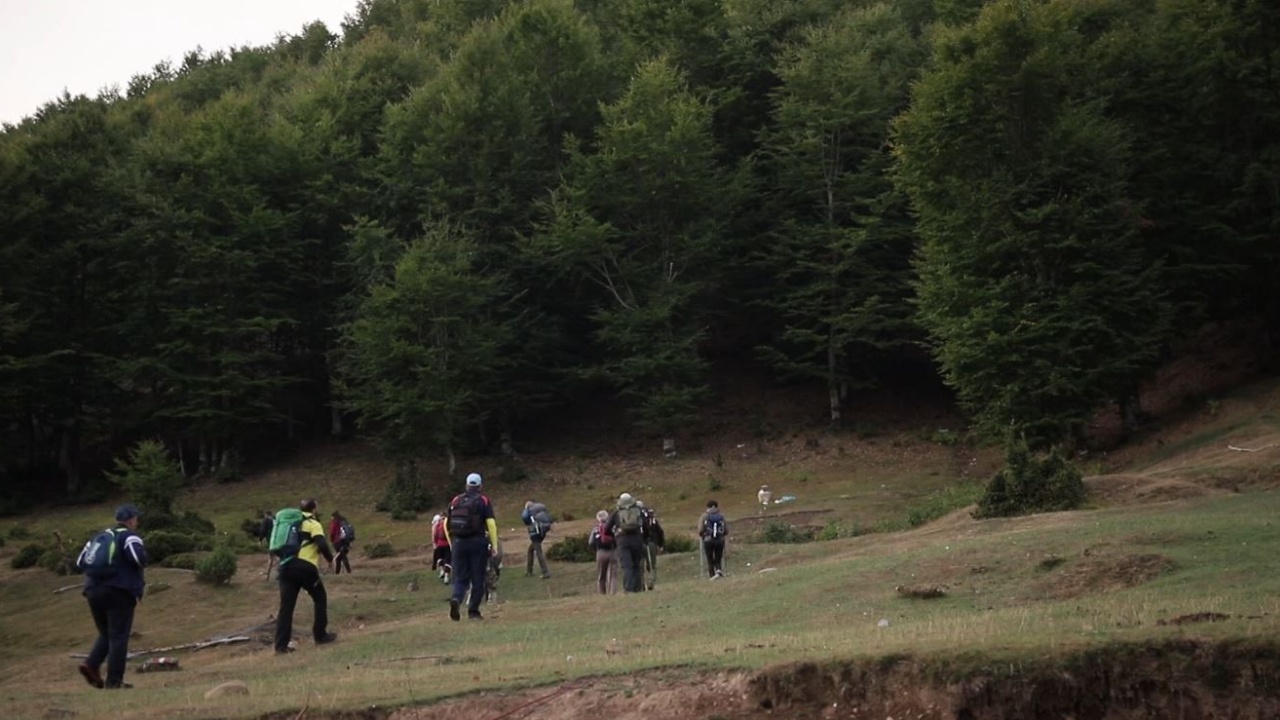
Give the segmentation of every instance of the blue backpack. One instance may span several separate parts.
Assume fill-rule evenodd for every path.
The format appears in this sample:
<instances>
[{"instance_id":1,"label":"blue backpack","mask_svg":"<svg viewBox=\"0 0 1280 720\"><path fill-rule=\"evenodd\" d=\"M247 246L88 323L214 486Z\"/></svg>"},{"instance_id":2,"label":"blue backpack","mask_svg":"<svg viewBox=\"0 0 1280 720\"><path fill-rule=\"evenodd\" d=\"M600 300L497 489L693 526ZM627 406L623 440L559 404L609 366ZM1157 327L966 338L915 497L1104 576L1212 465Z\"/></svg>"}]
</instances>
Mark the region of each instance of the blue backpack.
<instances>
[{"instance_id":1,"label":"blue backpack","mask_svg":"<svg viewBox=\"0 0 1280 720\"><path fill-rule=\"evenodd\" d=\"M708 539L716 540L721 539L727 535L727 528L724 516L718 512L714 512L707 516L704 526L704 536Z\"/></svg>"},{"instance_id":2,"label":"blue backpack","mask_svg":"<svg viewBox=\"0 0 1280 720\"><path fill-rule=\"evenodd\" d=\"M96 534L88 541L77 562L77 566L86 576L97 579L102 579L112 577L117 574L119 567L119 546L117 530L109 528Z\"/></svg>"}]
</instances>

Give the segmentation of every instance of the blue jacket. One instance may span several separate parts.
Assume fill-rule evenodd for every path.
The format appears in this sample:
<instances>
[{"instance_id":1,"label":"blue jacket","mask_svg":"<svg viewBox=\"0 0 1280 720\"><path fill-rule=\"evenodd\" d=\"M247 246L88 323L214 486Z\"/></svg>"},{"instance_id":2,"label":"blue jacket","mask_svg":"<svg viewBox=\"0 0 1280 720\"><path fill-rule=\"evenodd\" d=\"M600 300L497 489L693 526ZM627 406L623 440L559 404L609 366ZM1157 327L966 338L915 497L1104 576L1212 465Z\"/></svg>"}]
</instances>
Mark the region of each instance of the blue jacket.
<instances>
[{"instance_id":1,"label":"blue jacket","mask_svg":"<svg viewBox=\"0 0 1280 720\"><path fill-rule=\"evenodd\" d=\"M148 556L141 537L122 524L115 528L117 548L120 558L118 568L114 576L103 578L97 578L86 576L85 589L101 586L117 587L130 592L138 601L142 599L145 589L145 578L144 569L148 562ZM83 562L85 553L90 547L87 542L77 561L77 566Z\"/></svg>"}]
</instances>

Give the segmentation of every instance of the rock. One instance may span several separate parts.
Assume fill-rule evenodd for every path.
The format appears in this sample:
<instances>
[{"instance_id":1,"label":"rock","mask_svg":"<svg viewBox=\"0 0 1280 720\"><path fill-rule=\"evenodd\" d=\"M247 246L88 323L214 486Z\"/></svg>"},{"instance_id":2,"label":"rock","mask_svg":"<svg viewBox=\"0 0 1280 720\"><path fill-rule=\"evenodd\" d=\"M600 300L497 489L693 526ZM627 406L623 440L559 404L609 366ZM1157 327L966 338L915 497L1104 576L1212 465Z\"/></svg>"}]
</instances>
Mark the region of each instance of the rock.
<instances>
[{"instance_id":1,"label":"rock","mask_svg":"<svg viewBox=\"0 0 1280 720\"><path fill-rule=\"evenodd\" d=\"M890 627L890 621L887 619L880 619L877 624L877 627L882 628L886 628Z\"/></svg>"},{"instance_id":2,"label":"rock","mask_svg":"<svg viewBox=\"0 0 1280 720\"><path fill-rule=\"evenodd\" d=\"M213 688L205 693L205 699L210 699L234 695L249 695L250 691L245 683L237 680L233 680L221 684Z\"/></svg>"}]
</instances>

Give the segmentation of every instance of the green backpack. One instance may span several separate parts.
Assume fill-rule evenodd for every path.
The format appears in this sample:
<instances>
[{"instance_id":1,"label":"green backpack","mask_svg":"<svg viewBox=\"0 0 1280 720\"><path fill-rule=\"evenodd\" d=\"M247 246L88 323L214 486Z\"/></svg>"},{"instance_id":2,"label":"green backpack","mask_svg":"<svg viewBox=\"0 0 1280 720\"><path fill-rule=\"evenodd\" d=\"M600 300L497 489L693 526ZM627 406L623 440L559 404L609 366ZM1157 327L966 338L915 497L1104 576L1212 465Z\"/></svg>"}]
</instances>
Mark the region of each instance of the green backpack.
<instances>
[{"instance_id":1,"label":"green backpack","mask_svg":"<svg viewBox=\"0 0 1280 720\"><path fill-rule=\"evenodd\" d=\"M308 537L304 537L301 527L304 517L302 511L296 508L285 508L276 513L268 548L271 554L280 558L282 563L297 556Z\"/></svg>"},{"instance_id":2,"label":"green backpack","mask_svg":"<svg viewBox=\"0 0 1280 720\"><path fill-rule=\"evenodd\" d=\"M620 534L629 535L642 533L644 517L642 510L637 505L632 505L627 507L619 509L617 516Z\"/></svg>"}]
</instances>

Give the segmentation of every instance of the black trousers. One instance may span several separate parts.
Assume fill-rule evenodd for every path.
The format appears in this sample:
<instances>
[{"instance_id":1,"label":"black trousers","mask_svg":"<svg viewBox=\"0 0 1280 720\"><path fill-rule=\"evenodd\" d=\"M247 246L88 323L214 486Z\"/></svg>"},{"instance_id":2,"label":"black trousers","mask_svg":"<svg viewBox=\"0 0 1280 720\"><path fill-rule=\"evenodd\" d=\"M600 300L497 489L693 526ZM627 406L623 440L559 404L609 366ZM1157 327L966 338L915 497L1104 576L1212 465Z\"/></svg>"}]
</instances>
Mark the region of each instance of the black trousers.
<instances>
[{"instance_id":1,"label":"black trousers","mask_svg":"<svg viewBox=\"0 0 1280 720\"><path fill-rule=\"evenodd\" d=\"M106 687L118 687L122 684L126 665L129 641L137 600L131 592L120 588L105 586L96 586L85 591L98 636L85 663L92 668L99 668L105 659L107 663Z\"/></svg>"},{"instance_id":2,"label":"black trousers","mask_svg":"<svg viewBox=\"0 0 1280 720\"><path fill-rule=\"evenodd\" d=\"M616 542L616 551L619 558L623 582L623 591L627 593L640 592L644 591L644 565L646 553L646 545L641 535L618 535Z\"/></svg>"},{"instance_id":3,"label":"black trousers","mask_svg":"<svg viewBox=\"0 0 1280 720\"><path fill-rule=\"evenodd\" d=\"M471 593L468 608L469 613L478 613L480 605L484 600L486 588L486 577L490 554L488 535L480 534L475 536L454 538L452 546L453 588L452 599L461 602L469 589Z\"/></svg>"},{"instance_id":4,"label":"black trousers","mask_svg":"<svg viewBox=\"0 0 1280 720\"><path fill-rule=\"evenodd\" d=\"M718 572L722 572L723 568L723 557L725 546L725 541L721 539L716 540L704 539L704 550L707 561L709 576L714 576Z\"/></svg>"},{"instance_id":5,"label":"black trousers","mask_svg":"<svg viewBox=\"0 0 1280 720\"><path fill-rule=\"evenodd\" d=\"M348 557L351 545L350 540L338 540L334 562L335 574L340 574L344 566L349 574L351 573L351 566Z\"/></svg>"},{"instance_id":6,"label":"black trousers","mask_svg":"<svg viewBox=\"0 0 1280 720\"><path fill-rule=\"evenodd\" d=\"M327 594L316 565L296 557L281 565L278 574L280 592L280 605L277 615L275 642L275 650L285 650L292 637L293 616L300 591L305 590L310 596L314 605L313 638L317 640L323 639L327 634Z\"/></svg>"}]
</instances>

